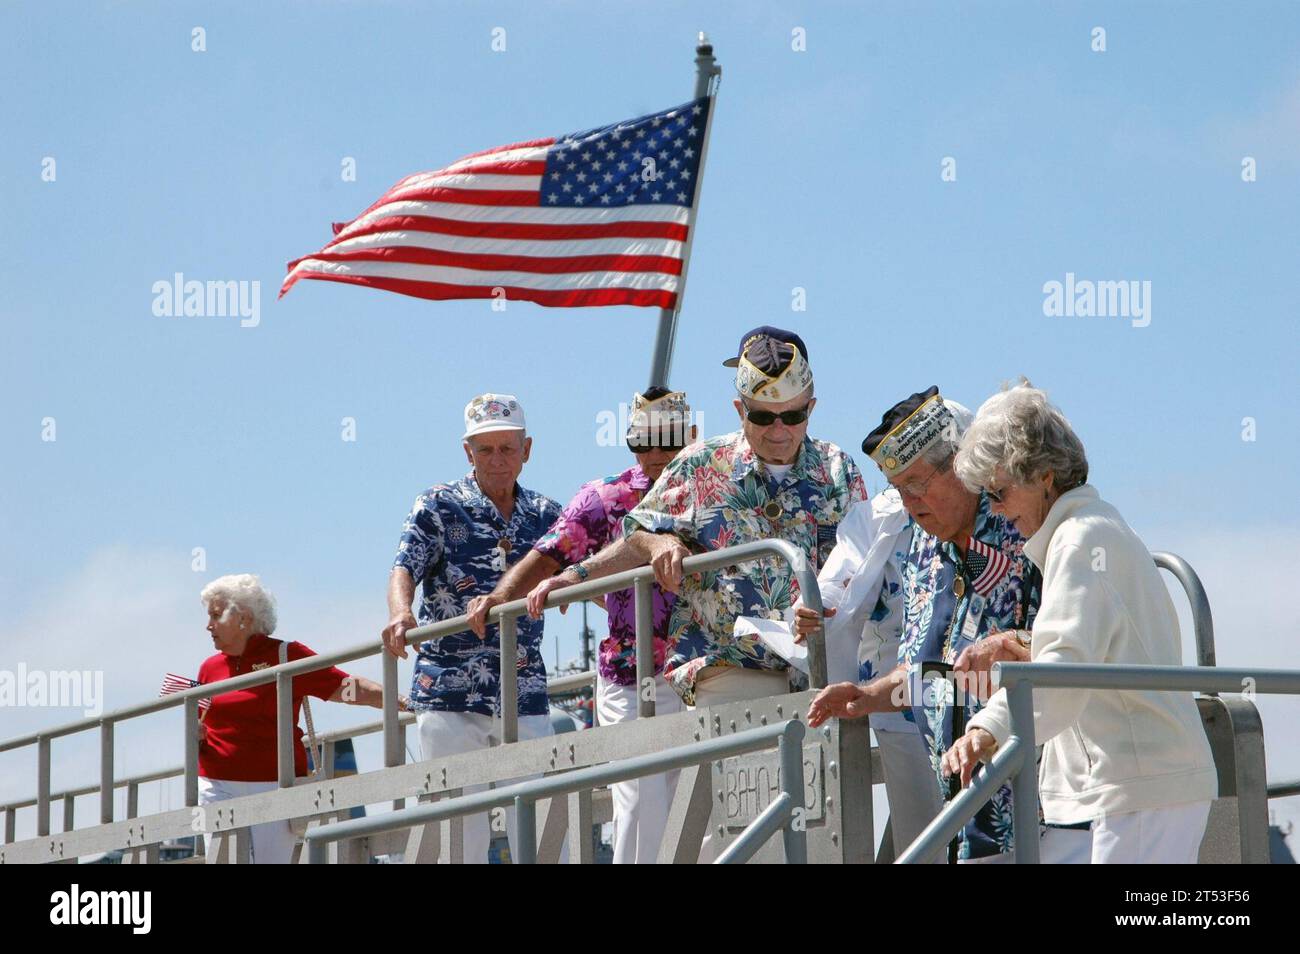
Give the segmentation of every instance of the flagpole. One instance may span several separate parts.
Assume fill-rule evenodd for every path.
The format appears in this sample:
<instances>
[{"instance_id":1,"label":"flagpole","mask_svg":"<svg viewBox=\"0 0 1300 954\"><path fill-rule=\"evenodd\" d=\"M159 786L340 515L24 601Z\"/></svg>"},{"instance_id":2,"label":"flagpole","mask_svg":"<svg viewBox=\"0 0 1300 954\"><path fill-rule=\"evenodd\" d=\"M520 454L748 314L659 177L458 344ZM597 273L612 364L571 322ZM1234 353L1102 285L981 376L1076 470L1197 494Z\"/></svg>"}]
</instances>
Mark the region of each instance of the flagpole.
<instances>
[{"instance_id":1,"label":"flagpole","mask_svg":"<svg viewBox=\"0 0 1300 954\"><path fill-rule=\"evenodd\" d=\"M682 260L682 269L677 289L676 304L672 309L661 309L652 361L649 386L667 386L675 340L676 327L683 300L691 248L694 236L697 211L699 206L711 127L715 110L716 90L715 78L720 77L721 71L713 55L713 45L702 31L699 35L696 51L697 70L694 100L709 97L709 102L693 203L688 210L687 237Z\"/></svg>"}]
</instances>

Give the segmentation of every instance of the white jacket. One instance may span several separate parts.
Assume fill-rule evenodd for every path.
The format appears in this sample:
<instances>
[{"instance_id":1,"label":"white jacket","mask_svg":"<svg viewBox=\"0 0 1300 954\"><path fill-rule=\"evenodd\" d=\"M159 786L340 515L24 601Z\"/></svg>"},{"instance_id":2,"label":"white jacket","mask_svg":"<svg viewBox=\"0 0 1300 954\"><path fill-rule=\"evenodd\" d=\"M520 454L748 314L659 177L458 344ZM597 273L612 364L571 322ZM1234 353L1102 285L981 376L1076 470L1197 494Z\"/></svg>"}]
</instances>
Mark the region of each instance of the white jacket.
<instances>
[{"instance_id":1,"label":"white jacket","mask_svg":"<svg viewBox=\"0 0 1300 954\"><path fill-rule=\"evenodd\" d=\"M897 666L903 614L899 552L906 549L911 530L910 519L896 490L890 488L868 501L856 502L838 526L836 545L817 577L823 606L838 612L824 624L829 683L859 680L862 663L873 676L892 671ZM872 714L872 728L899 731L915 731L902 712ZM881 597L886 601L886 615L879 621L870 619ZM891 594L889 584L895 584Z\"/></svg>"},{"instance_id":2,"label":"white jacket","mask_svg":"<svg viewBox=\"0 0 1300 954\"><path fill-rule=\"evenodd\" d=\"M1078 823L1106 815L1209 800L1217 796L1217 772L1192 694L1149 691L1034 689L1035 741L1044 746L1040 772L1040 796L1046 822L1062 824ZM1114 508L1102 500L1090 484L1063 494L1053 505L1042 527L1026 542L1025 553L1043 572L1041 603L1032 633L1031 660L1045 663L1182 665L1178 620L1171 599L1147 549ZM967 726L987 729L1001 745L1011 734L1006 690L1000 690Z\"/></svg>"}]
</instances>

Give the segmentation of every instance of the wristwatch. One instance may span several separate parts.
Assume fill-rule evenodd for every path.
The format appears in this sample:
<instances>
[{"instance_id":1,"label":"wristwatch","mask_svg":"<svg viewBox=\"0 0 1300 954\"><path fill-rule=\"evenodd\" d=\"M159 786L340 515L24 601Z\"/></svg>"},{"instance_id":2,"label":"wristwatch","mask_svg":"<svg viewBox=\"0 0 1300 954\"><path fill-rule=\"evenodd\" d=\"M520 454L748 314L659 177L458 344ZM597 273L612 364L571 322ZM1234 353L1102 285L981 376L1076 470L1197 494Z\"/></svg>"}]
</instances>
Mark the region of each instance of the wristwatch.
<instances>
[{"instance_id":1,"label":"wristwatch","mask_svg":"<svg viewBox=\"0 0 1300 954\"><path fill-rule=\"evenodd\" d=\"M1018 643L1024 648L1028 649L1031 648L1031 641L1032 635L1029 631L1021 630L1013 630L1013 634Z\"/></svg>"},{"instance_id":2,"label":"wristwatch","mask_svg":"<svg viewBox=\"0 0 1300 954\"><path fill-rule=\"evenodd\" d=\"M589 572L582 562L578 562L570 567L579 578L579 582L585 582L589 576Z\"/></svg>"}]
</instances>

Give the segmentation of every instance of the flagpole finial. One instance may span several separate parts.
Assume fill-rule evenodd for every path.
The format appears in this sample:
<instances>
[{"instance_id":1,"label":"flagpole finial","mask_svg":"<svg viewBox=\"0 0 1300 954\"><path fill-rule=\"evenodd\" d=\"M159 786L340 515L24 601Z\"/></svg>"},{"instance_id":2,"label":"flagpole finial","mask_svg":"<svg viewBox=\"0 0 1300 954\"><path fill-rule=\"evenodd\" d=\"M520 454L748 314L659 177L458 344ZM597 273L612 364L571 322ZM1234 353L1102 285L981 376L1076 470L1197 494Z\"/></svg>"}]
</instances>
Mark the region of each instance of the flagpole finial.
<instances>
[{"instance_id":1,"label":"flagpole finial","mask_svg":"<svg viewBox=\"0 0 1300 954\"><path fill-rule=\"evenodd\" d=\"M699 31L697 41L697 54L703 55L712 53L712 44L705 32Z\"/></svg>"}]
</instances>

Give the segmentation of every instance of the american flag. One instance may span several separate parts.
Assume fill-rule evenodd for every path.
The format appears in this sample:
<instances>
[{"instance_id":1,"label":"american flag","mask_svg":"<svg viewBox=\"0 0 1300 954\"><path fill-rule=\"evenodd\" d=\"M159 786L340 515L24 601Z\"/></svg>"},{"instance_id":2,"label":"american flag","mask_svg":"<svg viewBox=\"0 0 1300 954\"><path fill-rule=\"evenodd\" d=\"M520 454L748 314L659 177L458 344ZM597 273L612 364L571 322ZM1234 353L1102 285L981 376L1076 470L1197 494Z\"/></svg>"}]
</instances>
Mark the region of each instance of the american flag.
<instances>
[{"instance_id":1,"label":"american flag","mask_svg":"<svg viewBox=\"0 0 1300 954\"><path fill-rule=\"evenodd\" d=\"M1011 560L1001 550L977 540L972 537L969 542L966 562L972 577L972 586L976 593L982 597L987 597L1011 568Z\"/></svg>"},{"instance_id":2,"label":"american flag","mask_svg":"<svg viewBox=\"0 0 1300 954\"><path fill-rule=\"evenodd\" d=\"M710 100L702 98L671 109L583 132L520 142L472 154L437 170L405 177L352 222L335 225L335 238L318 253L289 263L281 297L301 278L353 283L428 299L504 298L560 307L625 305L676 308L693 205L697 191Z\"/></svg>"},{"instance_id":3,"label":"american flag","mask_svg":"<svg viewBox=\"0 0 1300 954\"><path fill-rule=\"evenodd\" d=\"M199 682L190 678L171 673L165 673L159 694L160 697L177 692L187 690L199 686ZM210 706L212 698L205 698L198 701L197 707L200 712L205 712Z\"/></svg>"}]
</instances>

